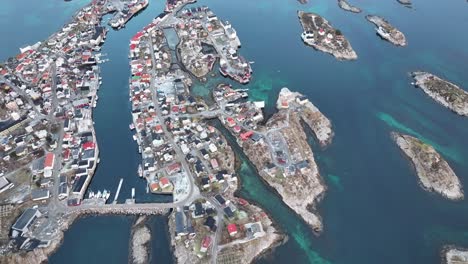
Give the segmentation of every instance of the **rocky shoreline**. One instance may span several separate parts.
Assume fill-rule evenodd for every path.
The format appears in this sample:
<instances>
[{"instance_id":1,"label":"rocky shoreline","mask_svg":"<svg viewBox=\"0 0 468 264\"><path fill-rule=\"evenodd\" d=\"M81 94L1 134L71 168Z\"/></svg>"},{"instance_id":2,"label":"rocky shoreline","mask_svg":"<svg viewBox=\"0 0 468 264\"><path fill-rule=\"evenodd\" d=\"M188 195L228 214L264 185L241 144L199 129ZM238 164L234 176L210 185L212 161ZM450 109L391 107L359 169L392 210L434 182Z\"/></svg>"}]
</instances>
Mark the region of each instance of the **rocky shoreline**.
<instances>
[{"instance_id":1,"label":"rocky shoreline","mask_svg":"<svg viewBox=\"0 0 468 264\"><path fill-rule=\"evenodd\" d=\"M349 3L347 0L338 0L338 4L340 8L346 11L352 12L355 13L361 13L362 11L361 9L357 7L350 4Z\"/></svg>"},{"instance_id":2,"label":"rocky shoreline","mask_svg":"<svg viewBox=\"0 0 468 264\"><path fill-rule=\"evenodd\" d=\"M414 137L395 132L392 132L391 135L393 139L399 147L411 161L414 166L421 185L425 190L438 193L444 197L451 200L462 200L464 197L462 186L458 178L450 166L436 150L431 146Z\"/></svg>"},{"instance_id":3,"label":"rocky shoreline","mask_svg":"<svg viewBox=\"0 0 468 264\"><path fill-rule=\"evenodd\" d=\"M33 263L38 264L47 263L49 258L52 254L56 252L61 245L63 241L64 236L64 232L69 229L74 222L80 217L80 214L75 213L64 216L62 225L59 226L57 233L57 237L51 241L51 243L47 247L41 248L37 248L32 251L26 252L12 252L5 255L0 255L0 263L16 264Z\"/></svg>"},{"instance_id":4,"label":"rocky shoreline","mask_svg":"<svg viewBox=\"0 0 468 264\"><path fill-rule=\"evenodd\" d=\"M305 43L315 49L332 55L339 60L353 60L357 59L357 55L348 40L343 35L340 30L334 29L327 20L315 13L307 13L302 11L298 11L298 16L304 32L302 38ZM306 36L310 34L310 38Z\"/></svg>"},{"instance_id":5,"label":"rocky shoreline","mask_svg":"<svg viewBox=\"0 0 468 264\"><path fill-rule=\"evenodd\" d=\"M468 92L458 86L435 75L427 72L422 72L418 71L416 72L412 72L411 75L415 81L414 85L420 88L428 95L437 102L442 105L456 113L463 116L468 116Z\"/></svg>"},{"instance_id":6,"label":"rocky shoreline","mask_svg":"<svg viewBox=\"0 0 468 264\"><path fill-rule=\"evenodd\" d=\"M389 23L388 21L383 18L379 16L373 15L367 15L366 18L367 20L377 26L377 34L382 38L388 41L397 46L406 46L407 44L405 35L400 31Z\"/></svg>"},{"instance_id":7,"label":"rocky shoreline","mask_svg":"<svg viewBox=\"0 0 468 264\"><path fill-rule=\"evenodd\" d=\"M263 180L267 182L281 197L284 202L310 225L316 233L320 233L324 228L320 217L315 211L316 205L323 197L327 189L320 175L312 150L307 141L307 137L301 122L303 120L313 131L321 146L325 146L331 143L333 135L331 128L331 122L309 101L300 94L292 92L286 88L282 88L277 102L278 112L273 115L259 131L269 137L284 141L290 154L290 166L272 165L277 163L269 146L271 143L252 143L247 141L239 142L249 160L254 164ZM284 105L286 100L291 108L285 109ZM291 170L292 164L300 169ZM302 103L295 105L298 100Z\"/></svg>"},{"instance_id":8,"label":"rocky shoreline","mask_svg":"<svg viewBox=\"0 0 468 264\"><path fill-rule=\"evenodd\" d=\"M412 3L411 0L397 0L399 3L409 8L411 8Z\"/></svg>"},{"instance_id":9,"label":"rocky shoreline","mask_svg":"<svg viewBox=\"0 0 468 264\"><path fill-rule=\"evenodd\" d=\"M447 264L455 264L468 263L468 249L455 246L451 245L446 245L448 246L444 246L441 252L442 259L442 263Z\"/></svg>"},{"instance_id":10,"label":"rocky shoreline","mask_svg":"<svg viewBox=\"0 0 468 264\"><path fill-rule=\"evenodd\" d=\"M131 237L130 242L130 246L129 263L136 264L143 264L149 262L149 252L151 236L151 230L146 226L147 216L142 216L137 218L137 219L132 227Z\"/></svg>"}]
</instances>

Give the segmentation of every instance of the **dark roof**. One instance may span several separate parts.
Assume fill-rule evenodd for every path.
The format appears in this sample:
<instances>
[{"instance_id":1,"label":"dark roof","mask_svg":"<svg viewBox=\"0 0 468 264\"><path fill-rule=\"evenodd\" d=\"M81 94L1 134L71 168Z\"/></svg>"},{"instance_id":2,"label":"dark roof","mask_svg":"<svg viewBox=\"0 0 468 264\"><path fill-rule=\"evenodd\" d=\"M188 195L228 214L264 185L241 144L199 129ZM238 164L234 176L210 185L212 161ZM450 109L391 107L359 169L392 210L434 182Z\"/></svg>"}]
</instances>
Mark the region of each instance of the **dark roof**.
<instances>
[{"instance_id":1,"label":"dark roof","mask_svg":"<svg viewBox=\"0 0 468 264\"><path fill-rule=\"evenodd\" d=\"M194 213L196 217L197 216L204 215L205 213L205 211L202 204L200 202L196 202L195 205L195 209Z\"/></svg>"},{"instance_id":2,"label":"dark roof","mask_svg":"<svg viewBox=\"0 0 468 264\"><path fill-rule=\"evenodd\" d=\"M217 194L216 196L215 194L215 199L222 205L224 205L226 202L224 198L219 194Z\"/></svg>"},{"instance_id":3,"label":"dark roof","mask_svg":"<svg viewBox=\"0 0 468 264\"><path fill-rule=\"evenodd\" d=\"M206 226L210 228L210 230L212 230L216 228L216 221L212 216L208 216L205 221L204 224Z\"/></svg>"},{"instance_id":4,"label":"dark roof","mask_svg":"<svg viewBox=\"0 0 468 264\"><path fill-rule=\"evenodd\" d=\"M35 217L37 212L38 212L37 209L29 208L20 216L12 227L12 229L21 230L22 230L26 227L28 227L30 223L34 220Z\"/></svg>"},{"instance_id":5,"label":"dark roof","mask_svg":"<svg viewBox=\"0 0 468 264\"><path fill-rule=\"evenodd\" d=\"M228 218L232 218L234 215L234 214L231 209L230 207L227 207L223 209L224 212Z\"/></svg>"}]
</instances>

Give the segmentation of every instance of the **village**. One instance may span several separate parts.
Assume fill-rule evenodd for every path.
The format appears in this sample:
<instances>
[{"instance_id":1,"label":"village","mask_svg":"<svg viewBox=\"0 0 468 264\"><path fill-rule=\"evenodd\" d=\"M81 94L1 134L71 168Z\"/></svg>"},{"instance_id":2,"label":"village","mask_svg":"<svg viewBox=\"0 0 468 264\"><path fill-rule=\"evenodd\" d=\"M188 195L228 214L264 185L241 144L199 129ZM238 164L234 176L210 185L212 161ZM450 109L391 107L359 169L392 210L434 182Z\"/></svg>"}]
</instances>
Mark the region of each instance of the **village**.
<instances>
[{"instance_id":1,"label":"village","mask_svg":"<svg viewBox=\"0 0 468 264\"><path fill-rule=\"evenodd\" d=\"M24 250L28 251L47 246L61 233L58 227L65 223L64 217L70 208L81 204L85 199L85 194L99 162L99 150L93 125L92 112L98 101L97 93L101 83L99 64L107 60L99 52L101 44L105 41L108 29L101 25L103 16L116 10L119 1L95 0L76 13L72 20L46 40L20 49L21 53L0 65L0 199L1 209L0 222L2 232L0 234L1 252ZM110 195L110 191L102 190L88 204L104 204ZM138 6L127 12L130 17L146 6L138 4L139 0L125 1L125 5Z\"/></svg>"},{"instance_id":2,"label":"village","mask_svg":"<svg viewBox=\"0 0 468 264\"><path fill-rule=\"evenodd\" d=\"M252 104L245 101L241 103L229 105L229 102L248 97L244 90L237 90L225 85L216 86L218 105L209 105L202 99L191 95L190 88L195 80L202 80L215 66L219 60L220 73L242 83L249 82L251 72L250 65L237 53L240 43L231 25L218 19L208 7L183 8L175 17L174 13L163 13L130 40L130 52L132 76L130 80L130 97L132 108L133 123L129 126L136 131L135 137L143 159L138 174L147 180L149 191L158 194L172 194L176 206L169 223L176 257L180 263L201 263L211 259L212 263L221 262L235 245L244 249L237 249L239 259L244 259L248 262L272 243L279 238L268 217L261 209L234 195L238 185L236 173L236 156L223 134L214 126L210 124L208 120L220 117L227 109ZM257 245L258 249L243 257L242 251L248 251L248 246ZM260 107L257 114L254 120L262 120ZM249 243L261 237L266 237L260 241ZM175 6L183 6L174 2Z\"/></svg>"}]
</instances>

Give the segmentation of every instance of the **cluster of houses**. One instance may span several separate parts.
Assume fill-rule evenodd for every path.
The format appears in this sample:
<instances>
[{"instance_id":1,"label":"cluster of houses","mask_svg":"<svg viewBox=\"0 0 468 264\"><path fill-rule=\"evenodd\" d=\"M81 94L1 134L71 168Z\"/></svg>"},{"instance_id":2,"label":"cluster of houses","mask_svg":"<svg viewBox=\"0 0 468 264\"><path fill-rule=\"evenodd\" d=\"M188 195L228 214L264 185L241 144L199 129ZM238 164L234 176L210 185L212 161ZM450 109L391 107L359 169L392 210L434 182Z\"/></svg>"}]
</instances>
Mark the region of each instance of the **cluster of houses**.
<instances>
[{"instance_id":1,"label":"cluster of houses","mask_svg":"<svg viewBox=\"0 0 468 264\"><path fill-rule=\"evenodd\" d=\"M309 42L316 43L320 43L324 45L336 48L342 47L343 48L347 48L348 43L340 31L333 28L326 22L320 17L315 15L311 15L311 19L310 28L306 29L301 35L302 40L307 43Z\"/></svg>"},{"instance_id":2,"label":"cluster of houses","mask_svg":"<svg viewBox=\"0 0 468 264\"><path fill-rule=\"evenodd\" d=\"M96 53L106 36L106 29L100 26L102 17L108 11L105 0L96 0L75 14L73 19L44 42L22 48L20 54L8 60L0 69L0 86L2 95L1 104L2 124L0 128L0 143L2 168L8 168L0 173L6 174L22 166L29 164L30 179L27 183L32 182L30 197L32 201L45 201L50 198L53 188L58 188L57 197L62 200L70 196L81 199L98 163L98 152L92 120L92 110L98 99L97 92L100 82L98 62L100 55ZM14 182L17 187L13 174L11 181L5 177L0 178L1 191L10 190ZM58 186L53 186L57 177Z\"/></svg>"},{"instance_id":3,"label":"cluster of houses","mask_svg":"<svg viewBox=\"0 0 468 264\"><path fill-rule=\"evenodd\" d=\"M191 73L198 77L206 75L212 68L217 57L219 57L220 72L223 76L227 76L241 83L248 83L251 78L252 70L250 64L242 56L238 55L238 49L241 44L236 32L232 26L228 21L222 22L209 8L204 6L184 9L178 16L178 23L176 29L178 34L181 39L181 54L184 65Z\"/></svg>"}]
</instances>

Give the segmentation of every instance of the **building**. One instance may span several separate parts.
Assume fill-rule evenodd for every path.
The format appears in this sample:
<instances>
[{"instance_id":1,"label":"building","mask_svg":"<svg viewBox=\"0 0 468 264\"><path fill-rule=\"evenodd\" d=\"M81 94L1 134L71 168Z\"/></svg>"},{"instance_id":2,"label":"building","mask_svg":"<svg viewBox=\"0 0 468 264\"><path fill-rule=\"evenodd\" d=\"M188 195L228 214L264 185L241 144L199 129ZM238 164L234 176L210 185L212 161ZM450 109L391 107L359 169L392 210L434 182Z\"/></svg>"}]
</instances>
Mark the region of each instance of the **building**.
<instances>
[{"instance_id":1,"label":"building","mask_svg":"<svg viewBox=\"0 0 468 264\"><path fill-rule=\"evenodd\" d=\"M232 224L228 224L227 229L230 236L234 236L238 233L237 228L237 226L235 224L231 223Z\"/></svg>"},{"instance_id":2,"label":"building","mask_svg":"<svg viewBox=\"0 0 468 264\"><path fill-rule=\"evenodd\" d=\"M205 236L202 241L201 245L200 252L205 253L211 245L212 240L210 236Z\"/></svg>"},{"instance_id":3,"label":"building","mask_svg":"<svg viewBox=\"0 0 468 264\"><path fill-rule=\"evenodd\" d=\"M12 233L11 232L12 237L17 237L29 231L29 227L31 226L35 219L41 216L41 213L36 209L29 208L21 215L13 225L11 229Z\"/></svg>"},{"instance_id":4,"label":"building","mask_svg":"<svg viewBox=\"0 0 468 264\"><path fill-rule=\"evenodd\" d=\"M51 177L52 175L52 171L54 166L55 160L55 154L53 153L47 153L45 157L44 164L44 177Z\"/></svg>"},{"instance_id":5,"label":"building","mask_svg":"<svg viewBox=\"0 0 468 264\"><path fill-rule=\"evenodd\" d=\"M5 176L1 176L0 179L0 193L4 192L5 191L14 187L14 184L9 181Z\"/></svg>"},{"instance_id":6,"label":"building","mask_svg":"<svg viewBox=\"0 0 468 264\"><path fill-rule=\"evenodd\" d=\"M50 191L47 189L38 188L31 191L31 197L33 201L39 201L47 199L50 197Z\"/></svg>"},{"instance_id":7,"label":"building","mask_svg":"<svg viewBox=\"0 0 468 264\"><path fill-rule=\"evenodd\" d=\"M246 236L251 239L262 237L265 235L261 222L256 222L254 223L248 223L244 225L246 232Z\"/></svg>"}]
</instances>

